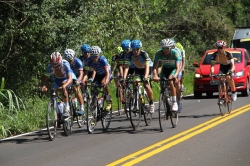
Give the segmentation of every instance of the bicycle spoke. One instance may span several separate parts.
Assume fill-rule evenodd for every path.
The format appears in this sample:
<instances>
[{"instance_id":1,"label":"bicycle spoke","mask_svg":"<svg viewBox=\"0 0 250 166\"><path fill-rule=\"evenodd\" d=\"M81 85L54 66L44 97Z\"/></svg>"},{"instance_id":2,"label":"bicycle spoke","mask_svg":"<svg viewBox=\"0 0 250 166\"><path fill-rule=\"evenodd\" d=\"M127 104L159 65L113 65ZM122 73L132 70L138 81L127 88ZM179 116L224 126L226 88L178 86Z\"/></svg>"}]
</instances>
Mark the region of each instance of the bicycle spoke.
<instances>
[{"instance_id":1,"label":"bicycle spoke","mask_svg":"<svg viewBox=\"0 0 250 166\"><path fill-rule=\"evenodd\" d=\"M142 109L143 107L142 112L144 116L144 119L146 126L149 126L152 119L152 113L150 113L150 110L149 99L147 95L146 93L144 96L144 103L142 103Z\"/></svg>"},{"instance_id":2,"label":"bicycle spoke","mask_svg":"<svg viewBox=\"0 0 250 166\"><path fill-rule=\"evenodd\" d=\"M163 132L165 130L166 126L166 118L167 114L166 107L165 99L163 95L163 94L160 95L159 104L158 114L159 116L159 123L161 132Z\"/></svg>"},{"instance_id":3,"label":"bicycle spoke","mask_svg":"<svg viewBox=\"0 0 250 166\"><path fill-rule=\"evenodd\" d=\"M48 107L46 115L46 125L48 134L51 141L54 140L55 136L56 136L58 120L57 111L57 106L54 107L54 106L53 102L49 101Z\"/></svg>"},{"instance_id":4,"label":"bicycle spoke","mask_svg":"<svg viewBox=\"0 0 250 166\"><path fill-rule=\"evenodd\" d=\"M129 111L130 115L130 121L132 126L134 130L136 130L140 123L141 119L141 110L139 97L139 93L137 92L135 95L135 97L131 97L130 100L129 109L130 107Z\"/></svg>"}]
</instances>

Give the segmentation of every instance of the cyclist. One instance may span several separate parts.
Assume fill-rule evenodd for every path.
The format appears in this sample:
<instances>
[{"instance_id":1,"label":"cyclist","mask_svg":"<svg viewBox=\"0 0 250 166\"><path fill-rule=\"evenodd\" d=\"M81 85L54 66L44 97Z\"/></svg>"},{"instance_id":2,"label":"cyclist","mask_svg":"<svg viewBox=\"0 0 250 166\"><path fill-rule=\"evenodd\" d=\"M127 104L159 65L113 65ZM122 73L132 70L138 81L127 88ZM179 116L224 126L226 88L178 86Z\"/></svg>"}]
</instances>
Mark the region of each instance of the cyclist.
<instances>
[{"instance_id":1,"label":"cyclist","mask_svg":"<svg viewBox=\"0 0 250 166\"><path fill-rule=\"evenodd\" d=\"M181 59L180 62L180 69L179 73L177 77L176 90L177 96L178 112L181 113L182 109L181 93L183 89L182 88L181 83L182 85L181 81L183 77L183 63L184 65L183 60L182 52L177 46L176 48L176 43L174 39L172 37L171 39L173 43L173 49L175 49L179 54Z\"/></svg>"},{"instance_id":2,"label":"cyclist","mask_svg":"<svg viewBox=\"0 0 250 166\"><path fill-rule=\"evenodd\" d=\"M64 109L63 116L67 117L70 116L69 113L70 107L69 109L68 94L66 88L68 88L72 85L73 81L74 80L78 80L70 67L69 61L63 60L61 54L58 52L53 52L51 55L50 60L50 64L48 64L46 68L46 72L43 77L41 85L42 87L41 89L43 92L48 90L46 84L47 83L50 76L54 76L54 81L52 84L52 88L57 89L55 90L60 91L64 90L63 93L62 97L64 104L65 108Z\"/></svg>"},{"instance_id":3,"label":"cyclist","mask_svg":"<svg viewBox=\"0 0 250 166\"><path fill-rule=\"evenodd\" d=\"M181 52L182 58L181 62L182 60L182 64L180 70L182 71L182 75L180 80L181 90L183 93L185 89L183 83L183 81L185 70L185 63L186 65L185 58L185 51L181 43L177 42L175 46L176 46L177 49L178 47Z\"/></svg>"},{"instance_id":4,"label":"cyclist","mask_svg":"<svg viewBox=\"0 0 250 166\"><path fill-rule=\"evenodd\" d=\"M162 48L156 52L154 61L153 70L154 77L152 78L156 81L159 81L158 72L158 67L162 67L160 74L160 78L162 78L164 77L168 79L174 79L170 81L169 82L170 87L172 102L173 102L172 111L178 111L178 105L176 99L176 90L175 85L177 81L176 79L177 79L180 69L180 56L178 52L174 49L173 48L173 44L174 44L172 40L168 38L164 39L160 42L160 45Z\"/></svg>"},{"instance_id":5,"label":"cyclist","mask_svg":"<svg viewBox=\"0 0 250 166\"><path fill-rule=\"evenodd\" d=\"M80 104L80 111L75 112L79 115L85 114L84 113L84 103L82 95L82 93L80 93L80 84L83 78L83 66L82 61L78 58L75 57L75 51L71 49L66 49L64 52L64 57L70 64L70 66L77 78L76 84L73 88L75 95Z\"/></svg>"},{"instance_id":6,"label":"cyclist","mask_svg":"<svg viewBox=\"0 0 250 166\"><path fill-rule=\"evenodd\" d=\"M120 55L120 67L119 65L120 69L120 75L123 76L124 70L127 64L128 66L129 64L129 67L128 74L133 75L134 73L134 69L135 67L132 63L130 66L130 62L129 62L126 60L129 53L130 51L131 53L131 41L129 39L125 39L122 43L121 45L123 50L123 51Z\"/></svg>"},{"instance_id":7,"label":"cyclist","mask_svg":"<svg viewBox=\"0 0 250 166\"><path fill-rule=\"evenodd\" d=\"M111 79L111 69L107 59L103 56L101 54L101 48L98 46L92 46L90 50L90 54L91 56L87 59L86 64L87 66L92 68L95 70L96 74L93 74L88 80L88 81L92 82L96 82L104 87L105 91L107 96L106 97L107 104L106 107L106 111L108 111L110 110L112 106L112 102L108 86L107 86ZM85 76L83 81L86 82L87 80L87 76L86 78ZM88 70L86 70L87 73L85 74L88 74Z\"/></svg>"},{"instance_id":8,"label":"cyclist","mask_svg":"<svg viewBox=\"0 0 250 166\"><path fill-rule=\"evenodd\" d=\"M235 69L234 60L232 54L225 50L226 46L226 42L222 40L218 40L215 44L215 46L217 49L218 50L211 55L211 60L215 60L215 61L220 63L220 65L219 72L223 74L228 74L233 73ZM232 96L231 96L233 101L236 101L237 97L236 89L235 86L234 81L231 76L227 76L226 79L228 82L230 86L232 92ZM214 63L212 63L210 70L211 81L212 80L213 80L212 74L213 76L214 72Z\"/></svg>"},{"instance_id":9,"label":"cyclist","mask_svg":"<svg viewBox=\"0 0 250 166\"><path fill-rule=\"evenodd\" d=\"M139 76L139 80L143 79L145 89L149 98L150 109L150 113L152 113L154 112L153 93L153 92L149 83L148 78L149 77L151 73L149 73L150 71L150 66L149 68L150 60L150 59L147 53L140 48L142 48L142 44L140 40L133 40L131 43L131 45L132 51L130 52L129 53L126 60L128 62L130 61L130 65L128 65L129 63L128 64L127 62L124 70L123 77L125 80L129 69L129 66L133 65L135 65L134 73L136 77L135 78L136 80Z\"/></svg>"},{"instance_id":10,"label":"cyclist","mask_svg":"<svg viewBox=\"0 0 250 166\"><path fill-rule=\"evenodd\" d=\"M111 73L113 73L114 77L118 78L116 77L118 77L120 72L119 73L119 68L120 62L119 64L120 55L123 51L122 47L118 46L120 47L117 47L116 54L113 55L111 61L112 59L111 66ZM117 86L117 79L114 79L114 80Z\"/></svg>"},{"instance_id":11,"label":"cyclist","mask_svg":"<svg viewBox=\"0 0 250 166\"><path fill-rule=\"evenodd\" d=\"M86 64L87 59L90 57L90 49L91 49L90 45L86 44L83 44L81 47L82 54L83 55L78 58L82 61L84 68L83 72L84 72L84 76L82 76L87 78L85 79L91 78L94 73L95 75L95 71L91 68L89 68ZM88 70L88 74L86 76L85 72L86 73L85 71Z\"/></svg>"}]
</instances>

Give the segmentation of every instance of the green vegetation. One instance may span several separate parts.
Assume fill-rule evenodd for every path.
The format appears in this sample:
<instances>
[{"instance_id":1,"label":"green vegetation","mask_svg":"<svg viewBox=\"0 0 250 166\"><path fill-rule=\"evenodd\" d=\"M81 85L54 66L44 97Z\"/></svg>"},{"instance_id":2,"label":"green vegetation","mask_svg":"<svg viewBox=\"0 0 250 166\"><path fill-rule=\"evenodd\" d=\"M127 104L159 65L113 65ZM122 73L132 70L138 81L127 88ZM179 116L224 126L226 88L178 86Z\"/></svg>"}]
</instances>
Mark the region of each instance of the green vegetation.
<instances>
[{"instance_id":1,"label":"green vegetation","mask_svg":"<svg viewBox=\"0 0 250 166\"><path fill-rule=\"evenodd\" d=\"M105 56L109 59L115 52L115 48L125 39L140 39L143 44L143 49L148 52L152 60L162 38L174 37L176 41L181 42L186 51L187 64L184 84L186 88L186 93L192 93L192 88L193 70L192 63L200 58L204 50L212 48L216 40L223 39L229 44L234 31L235 26L243 26L248 24L250 0L226 0L222 1L210 0L203 1L197 0L190 1L184 0L155 0L149 1L141 0L137 1L131 0L124 0L120 1L110 0L44 0L28 1L20 0L6 1L0 0L0 29L1 33L0 40L0 80L3 80L0 92L0 138L44 127L45 113L41 108L46 108L47 99L38 99L37 89L40 84L40 80L44 72L45 66L49 61L49 55L55 51L63 52L67 48L71 48L75 50L78 56L81 54L80 47L83 43L87 43L91 45L97 45L101 47ZM154 83L153 90L157 92L158 84ZM155 94L155 99L159 98Z\"/></svg>"}]
</instances>

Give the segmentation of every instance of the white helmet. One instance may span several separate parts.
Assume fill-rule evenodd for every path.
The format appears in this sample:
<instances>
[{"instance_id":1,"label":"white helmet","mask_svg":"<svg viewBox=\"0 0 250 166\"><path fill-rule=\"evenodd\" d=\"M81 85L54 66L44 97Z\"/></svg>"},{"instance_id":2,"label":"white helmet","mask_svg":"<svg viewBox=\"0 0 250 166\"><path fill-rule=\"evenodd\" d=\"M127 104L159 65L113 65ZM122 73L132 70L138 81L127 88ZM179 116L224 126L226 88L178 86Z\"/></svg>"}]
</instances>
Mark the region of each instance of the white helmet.
<instances>
[{"instance_id":1,"label":"white helmet","mask_svg":"<svg viewBox=\"0 0 250 166\"><path fill-rule=\"evenodd\" d=\"M173 47L174 45L174 43L171 39L167 38L165 39L164 39L160 42L160 46L163 47Z\"/></svg>"},{"instance_id":2,"label":"white helmet","mask_svg":"<svg viewBox=\"0 0 250 166\"><path fill-rule=\"evenodd\" d=\"M92 46L90 50L90 54L93 55L97 55L101 53L101 48L98 46Z\"/></svg>"},{"instance_id":3,"label":"white helmet","mask_svg":"<svg viewBox=\"0 0 250 166\"><path fill-rule=\"evenodd\" d=\"M70 49L66 49L64 52L64 58L69 61L71 60L75 57L75 53L74 50Z\"/></svg>"}]
</instances>

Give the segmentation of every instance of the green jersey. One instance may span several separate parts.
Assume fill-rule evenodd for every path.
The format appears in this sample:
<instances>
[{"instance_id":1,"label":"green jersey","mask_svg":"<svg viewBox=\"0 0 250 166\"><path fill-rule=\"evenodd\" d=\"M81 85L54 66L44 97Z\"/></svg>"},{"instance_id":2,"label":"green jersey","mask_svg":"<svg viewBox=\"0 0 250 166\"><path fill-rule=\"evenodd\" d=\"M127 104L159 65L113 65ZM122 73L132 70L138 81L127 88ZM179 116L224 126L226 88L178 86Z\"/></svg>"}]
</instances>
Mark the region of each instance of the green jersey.
<instances>
[{"instance_id":1,"label":"green jersey","mask_svg":"<svg viewBox=\"0 0 250 166\"><path fill-rule=\"evenodd\" d=\"M155 61L161 62L163 67L166 68L170 69L175 68L176 68L176 64L179 63L180 63L181 57L182 56L178 53L179 52L173 49L170 50L170 55L167 56L164 54L162 49L161 49L156 52L154 61Z\"/></svg>"}]
</instances>

